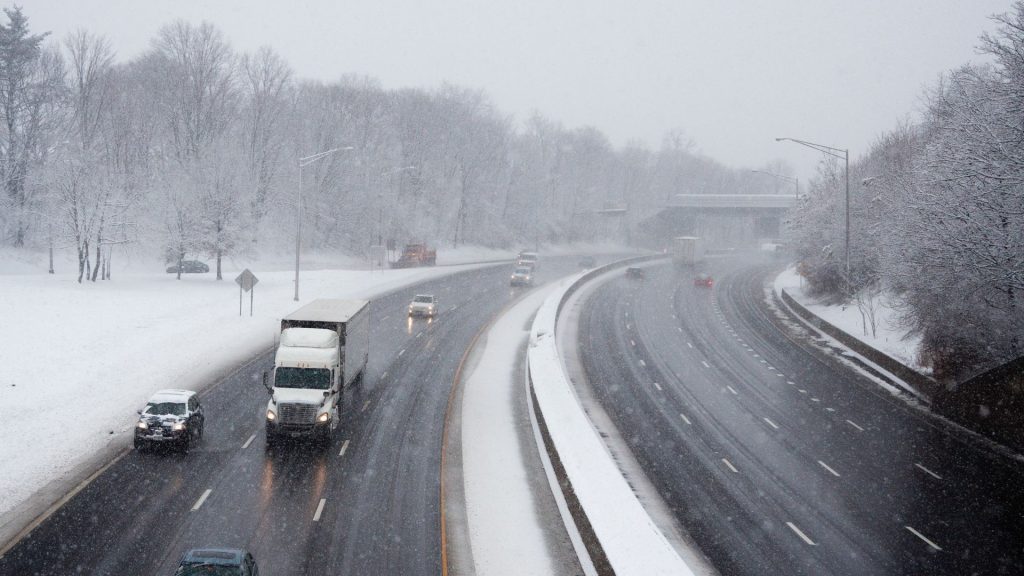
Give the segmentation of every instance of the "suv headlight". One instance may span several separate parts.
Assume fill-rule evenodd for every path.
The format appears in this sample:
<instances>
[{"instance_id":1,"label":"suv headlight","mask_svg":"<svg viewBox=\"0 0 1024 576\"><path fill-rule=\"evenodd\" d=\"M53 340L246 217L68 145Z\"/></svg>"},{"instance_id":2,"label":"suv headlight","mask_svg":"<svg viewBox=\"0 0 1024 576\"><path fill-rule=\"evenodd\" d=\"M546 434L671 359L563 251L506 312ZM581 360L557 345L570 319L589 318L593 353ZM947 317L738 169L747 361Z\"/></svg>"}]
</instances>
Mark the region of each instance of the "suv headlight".
<instances>
[{"instance_id":1,"label":"suv headlight","mask_svg":"<svg viewBox=\"0 0 1024 576\"><path fill-rule=\"evenodd\" d=\"M137 424L137 428L143 430L147 430L150 428L149 427L147 423L143 421L139 421Z\"/></svg>"},{"instance_id":2,"label":"suv headlight","mask_svg":"<svg viewBox=\"0 0 1024 576\"><path fill-rule=\"evenodd\" d=\"M330 413L328 412L324 412L317 417L317 422L328 422L330 419Z\"/></svg>"},{"instance_id":3,"label":"suv headlight","mask_svg":"<svg viewBox=\"0 0 1024 576\"><path fill-rule=\"evenodd\" d=\"M173 432L174 431L180 431L185 430L186 426L186 423L182 422L175 422L172 427Z\"/></svg>"},{"instance_id":4,"label":"suv headlight","mask_svg":"<svg viewBox=\"0 0 1024 576\"><path fill-rule=\"evenodd\" d=\"M273 410L268 410L266 416L266 417L268 421L272 421L276 420L276 414Z\"/></svg>"}]
</instances>

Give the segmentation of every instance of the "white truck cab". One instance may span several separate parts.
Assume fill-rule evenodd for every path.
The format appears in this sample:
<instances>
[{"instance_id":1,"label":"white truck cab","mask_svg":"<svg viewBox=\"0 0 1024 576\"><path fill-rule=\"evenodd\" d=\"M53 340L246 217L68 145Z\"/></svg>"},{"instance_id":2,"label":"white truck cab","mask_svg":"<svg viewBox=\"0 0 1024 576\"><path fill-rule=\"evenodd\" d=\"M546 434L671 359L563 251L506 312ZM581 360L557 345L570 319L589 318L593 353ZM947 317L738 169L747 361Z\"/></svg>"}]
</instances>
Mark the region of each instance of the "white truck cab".
<instances>
[{"instance_id":1,"label":"white truck cab","mask_svg":"<svg viewBox=\"0 0 1024 576\"><path fill-rule=\"evenodd\" d=\"M317 300L283 319L279 348L276 353L272 380L264 372L264 384L271 396L266 409L266 437L268 448L281 438L312 437L328 444L340 422L339 406L344 388L362 376L368 356L369 338L369 307L367 301Z\"/></svg>"}]
</instances>

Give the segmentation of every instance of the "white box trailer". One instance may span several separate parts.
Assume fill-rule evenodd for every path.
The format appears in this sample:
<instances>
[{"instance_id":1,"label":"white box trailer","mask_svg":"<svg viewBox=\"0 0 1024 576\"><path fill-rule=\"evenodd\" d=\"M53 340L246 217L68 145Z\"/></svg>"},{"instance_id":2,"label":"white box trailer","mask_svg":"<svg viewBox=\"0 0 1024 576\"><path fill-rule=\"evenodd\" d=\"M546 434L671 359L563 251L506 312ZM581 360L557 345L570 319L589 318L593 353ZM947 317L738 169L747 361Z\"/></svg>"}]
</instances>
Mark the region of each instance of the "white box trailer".
<instances>
[{"instance_id":1,"label":"white box trailer","mask_svg":"<svg viewBox=\"0 0 1024 576\"><path fill-rule=\"evenodd\" d=\"M673 238L672 261L678 266L692 266L699 262L703 256L699 237L686 236Z\"/></svg>"},{"instance_id":2,"label":"white box trailer","mask_svg":"<svg viewBox=\"0 0 1024 576\"><path fill-rule=\"evenodd\" d=\"M368 360L369 342L369 302L364 300L319 299L282 318L280 343L276 353L273 375L264 374L264 384L271 396L267 406L266 419L267 447L272 446L279 437L312 437L328 442L339 425L339 406L344 388L362 378Z\"/></svg>"}]
</instances>

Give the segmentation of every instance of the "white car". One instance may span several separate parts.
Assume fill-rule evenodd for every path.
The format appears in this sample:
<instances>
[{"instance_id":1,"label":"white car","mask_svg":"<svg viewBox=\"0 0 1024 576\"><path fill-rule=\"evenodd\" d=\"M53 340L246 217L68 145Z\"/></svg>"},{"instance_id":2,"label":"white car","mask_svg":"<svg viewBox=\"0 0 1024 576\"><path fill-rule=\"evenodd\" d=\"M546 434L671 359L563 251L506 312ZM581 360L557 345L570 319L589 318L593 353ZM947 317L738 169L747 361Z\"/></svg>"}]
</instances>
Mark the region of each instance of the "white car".
<instances>
[{"instance_id":1,"label":"white car","mask_svg":"<svg viewBox=\"0 0 1024 576\"><path fill-rule=\"evenodd\" d=\"M437 301L435 295L425 294L419 294L414 297L408 308L408 316L422 316L432 318L436 315L437 307Z\"/></svg>"},{"instance_id":2,"label":"white car","mask_svg":"<svg viewBox=\"0 0 1024 576\"><path fill-rule=\"evenodd\" d=\"M532 286L533 282L533 269L526 266L522 266L516 268L512 274L510 280L510 286Z\"/></svg>"}]
</instances>

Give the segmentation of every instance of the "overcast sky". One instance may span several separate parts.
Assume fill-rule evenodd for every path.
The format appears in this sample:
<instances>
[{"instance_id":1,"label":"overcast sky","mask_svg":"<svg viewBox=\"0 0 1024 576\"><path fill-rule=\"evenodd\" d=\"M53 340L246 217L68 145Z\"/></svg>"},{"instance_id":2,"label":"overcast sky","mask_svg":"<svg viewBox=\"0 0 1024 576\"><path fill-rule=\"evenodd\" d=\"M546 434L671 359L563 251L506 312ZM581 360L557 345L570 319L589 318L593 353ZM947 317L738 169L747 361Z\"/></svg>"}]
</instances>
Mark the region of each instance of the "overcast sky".
<instances>
[{"instance_id":1,"label":"overcast sky","mask_svg":"<svg viewBox=\"0 0 1024 576\"><path fill-rule=\"evenodd\" d=\"M778 158L791 162L802 179L811 175L819 154L791 143L775 143L776 136L789 136L851 150L854 159L881 133L920 110L922 89L951 67L984 60L975 52L980 32L994 29L988 16L1010 10L1010 0L674 0L516 0L507 2L460 0L393 1L270 0L26 0L21 4L35 31L50 31L59 38L78 26L108 37L123 61L144 51L160 26L178 18L197 23L206 19L219 27L237 50L248 51L268 44L289 61L300 77L331 80L349 72L373 76L385 87L435 87L444 81L485 90L502 110L521 120L535 110L572 128L590 124L602 130L619 147L634 139L657 149L666 130L680 127L701 152L733 167L759 167Z\"/></svg>"}]
</instances>

